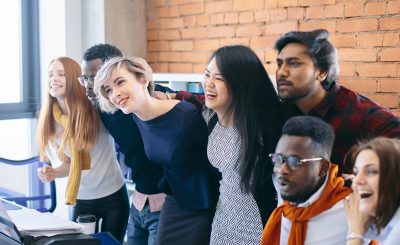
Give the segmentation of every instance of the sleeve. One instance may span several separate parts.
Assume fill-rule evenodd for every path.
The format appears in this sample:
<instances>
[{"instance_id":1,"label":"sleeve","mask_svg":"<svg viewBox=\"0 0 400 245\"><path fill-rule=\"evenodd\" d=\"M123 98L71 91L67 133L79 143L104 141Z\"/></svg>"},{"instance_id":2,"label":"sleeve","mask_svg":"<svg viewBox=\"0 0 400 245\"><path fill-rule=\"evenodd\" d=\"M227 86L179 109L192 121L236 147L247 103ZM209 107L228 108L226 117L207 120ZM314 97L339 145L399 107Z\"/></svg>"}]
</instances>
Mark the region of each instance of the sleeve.
<instances>
[{"instance_id":1,"label":"sleeve","mask_svg":"<svg viewBox=\"0 0 400 245\"><path fill-rule=\"evenodd\" d=\"M167 87L157 84L155 84L155 91L159 91L164 93L167 92L172 93L176 93L175 91Z\"/></svg>"},{"instance_id":2,"label":"sleeve","mask_svg":"<svg viewBox=\"0 0 400 245\"><path fill-rule=\"evenodd\" d=\"M400 119L393 114L387 109L382 107L377 106L368 109L366 113L367 114L364 121L363 126L365 132L370 132L372 137L384 136L391 138L400 138Z\"/></svg>"},{"instance_id":3,"label":"sleeve","mask_svg":"<svg viewBox=\"0 0 400 245\"><path fill-rule=\"evenodd\" d=\"M50 162L52 167L58 167L62 165L62 163L58 156L58 151L57 147L55 147L54 143L49 142L49 143L45 150L45 153L47 157L49 162ZM69 157L70 157L69 150L66 152L66 156Z\"/></svg>"},{"instance_id":4,"label":"sleeve","mask_svg":"<svg viewBox=\"0 0 400 245\"><path fill-rule=\"evenodd\" d=\"M186 91L178 91L175 98L178 100L182 101L186 101L194 105L200 110L202 109L205 103L205 95L203 94L198 94L190 93Z\"/></svg>"}]
</instances>

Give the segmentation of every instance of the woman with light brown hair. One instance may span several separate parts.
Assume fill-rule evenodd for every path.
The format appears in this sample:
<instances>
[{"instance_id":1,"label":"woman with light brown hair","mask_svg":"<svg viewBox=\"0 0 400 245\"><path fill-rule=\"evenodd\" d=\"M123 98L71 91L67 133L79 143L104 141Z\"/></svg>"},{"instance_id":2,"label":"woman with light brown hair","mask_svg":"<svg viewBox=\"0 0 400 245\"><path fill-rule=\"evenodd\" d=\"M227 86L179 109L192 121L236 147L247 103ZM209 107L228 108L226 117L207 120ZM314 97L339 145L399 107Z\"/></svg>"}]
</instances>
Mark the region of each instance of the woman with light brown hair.
<instances>
[{"instance_id":1,"label":"woman with light brown hair","mask_svg":"<svg viewBox=\"0 0 400 245\"><path fill-rule=\"evenodd\" d=\"M349 163L354 163L353 194L349 197L345 203L346 213L348 219L349 231L347 238L347 245L363 244L364 238L378 240L380 245L389 245L400 244L400 144L400 140L382 137L378 137L365 143L362 143L352 150Z\"/></svg>"},{"instance_id":2,"label":"woman with light brown hair","mask_svg":"<svg viewBox=\"0 0 400 245\"><path fill-rule=\"evenodd\" d=\"M117 162L113 140L100 121L98 113L87 98L84 87L80 85L78 79L81 75L81 69L78 63L67 57L59 57L50 62L48 76L48 93L40 111L38 130L38 141L41 160L49 160L53 166L46 165L38 170L38 175L43 182L54 181L55 178L68 177L68 181L65 196L66 205L74 205L70 217L74 222L80 214L91 214L96 216L98 221L102 219L101 231L108 231L122 242L124 237L128 218L129 206L126 188L121 170Z\"/></svg>"}]
</instances>

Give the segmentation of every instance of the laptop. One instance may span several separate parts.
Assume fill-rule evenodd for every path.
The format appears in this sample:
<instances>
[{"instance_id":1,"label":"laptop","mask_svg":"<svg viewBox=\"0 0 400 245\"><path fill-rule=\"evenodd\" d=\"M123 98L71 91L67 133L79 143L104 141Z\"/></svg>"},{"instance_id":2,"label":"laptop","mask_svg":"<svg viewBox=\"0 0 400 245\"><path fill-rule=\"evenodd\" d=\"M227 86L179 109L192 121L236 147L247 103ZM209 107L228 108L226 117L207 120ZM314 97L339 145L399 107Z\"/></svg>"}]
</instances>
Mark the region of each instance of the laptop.
<instances>
[{"instance_id":1,"label":"laptop","mask_svg":"<svg viewBox=\"0 0 400 245\"><path fill-rule=\"evenodd\" d=\"M23 237L15 225L11 220L4 205L11 205L8 202L0 199L0 244L5 245L19 245L23 244Z\"/></svg>"}]
</instances>

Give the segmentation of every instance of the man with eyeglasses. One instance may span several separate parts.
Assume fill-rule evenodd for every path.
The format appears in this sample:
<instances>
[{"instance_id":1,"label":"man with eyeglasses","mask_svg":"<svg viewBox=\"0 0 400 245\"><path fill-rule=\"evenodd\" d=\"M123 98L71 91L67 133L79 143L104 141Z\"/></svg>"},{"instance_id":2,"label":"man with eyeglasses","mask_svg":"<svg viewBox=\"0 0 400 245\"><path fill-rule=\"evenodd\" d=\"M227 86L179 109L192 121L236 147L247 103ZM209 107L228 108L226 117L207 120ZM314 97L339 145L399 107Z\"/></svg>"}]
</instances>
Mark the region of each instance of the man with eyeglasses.
<instances>
[{"instance_id":1,"label":"man with eyeglasses","mask_svg":"<svg viewBox=\"0 0 400 245\"><path fill-rule=\"evenodd\" d=\"M344 244L347 231L347 224L343 200L352 190L344 186L344 179L338 176L338 165L329 163L335 136L332 127L320 119L309 116L296 116L288 120L283 127L282 134L274 153L270 154L271 161L274 166L274 183L281 198L280 204L271 215L264 229L262 240L262 245L291 244L319 244L330 245Z\"/></svg>"}]
</instances>

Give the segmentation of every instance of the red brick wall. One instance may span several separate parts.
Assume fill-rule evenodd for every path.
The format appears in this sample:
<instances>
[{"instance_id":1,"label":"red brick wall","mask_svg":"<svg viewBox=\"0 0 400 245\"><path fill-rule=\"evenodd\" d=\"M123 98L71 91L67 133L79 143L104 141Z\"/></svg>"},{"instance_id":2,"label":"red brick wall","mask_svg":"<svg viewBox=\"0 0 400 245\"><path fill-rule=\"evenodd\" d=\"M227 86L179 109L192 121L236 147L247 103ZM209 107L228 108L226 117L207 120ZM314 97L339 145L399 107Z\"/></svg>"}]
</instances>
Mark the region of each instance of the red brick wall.
<instances>
[{"instance_id":1,"label":"red brick wall","mask_svg":"<svg viewBox=\"0 0 400 245\"><path fill-rule=\"evenodd\" d=\"M324 28L331 32L331 40L338 49L341 67L340 76L340 83L371 98L382 105L391 108L395 113L400 115L399 101L400 93L400 0L381 1L371 0L217 0L147 0L147 58L156 72L197 73L203 72L212 51L221 46L229 44L243 44L251 47L264 63L269 74L274 74L276 53L273 47L275 40L284 33L295 30L311 30L319 28Z\"/></svg>"}]
</instances>

